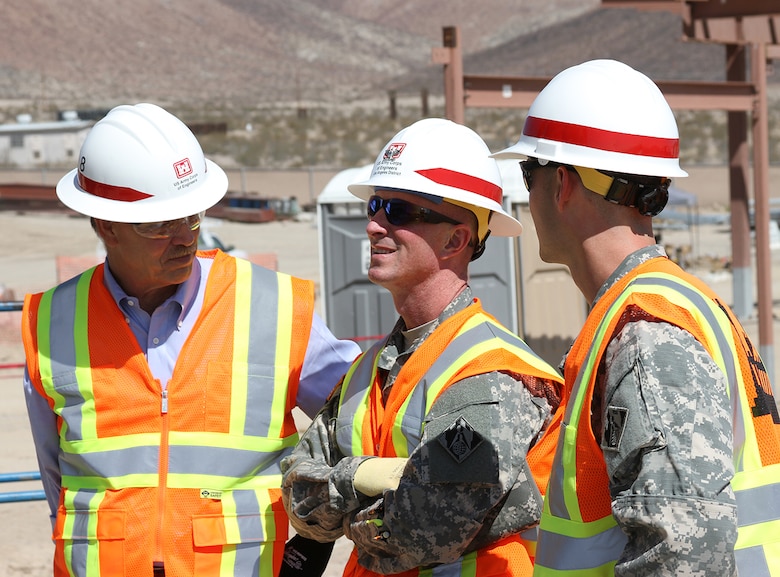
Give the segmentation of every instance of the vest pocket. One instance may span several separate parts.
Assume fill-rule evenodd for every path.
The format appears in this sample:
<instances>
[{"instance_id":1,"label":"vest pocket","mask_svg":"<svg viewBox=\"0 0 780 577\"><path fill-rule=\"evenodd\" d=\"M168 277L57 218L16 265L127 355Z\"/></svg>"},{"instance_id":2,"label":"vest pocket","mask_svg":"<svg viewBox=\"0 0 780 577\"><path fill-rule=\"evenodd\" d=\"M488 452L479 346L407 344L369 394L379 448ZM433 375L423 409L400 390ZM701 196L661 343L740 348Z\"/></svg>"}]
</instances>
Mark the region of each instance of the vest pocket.
<instances>
[{"instance_id":1,"label":"vest pocket","mask_svg":"<svg viewBox=\"0 0 780 577\"><path fill-rule=\"evenodd\" d=\"M71 564L76 575L86 575L87 550L97 547L100 553L101 565L101 575L107 577L122 577L125 573L125 562L124 545L126 537L126 511L118 509L79 510L69 508L59 507L53 536L57 551L54 559L59 559L63 555L69 555Z\"/></svg>"},{"instance_id":2,"label":"vest pocket","mask_svg":"<svg viewBox=\"0 0 780 577\"><path fill-rule=\"evenodd\" d=\"M260 543L282 539L286 540L287 526L279 527L275 526L276 516L274 512L264 513L196 515L192 518L193 533L193 542L196 548L229 545L234 545L253 542Z\"/></svg>"},{"instance_id":3,"label":"vest pocket","mask_svg":"<svg viewBox=\"0 0 780 577\"><path fill-rule=\"evenodd\" d=\"M58 540L78 539L97 540L122 540L126 538L125 521L126 514L124 510L116 509L84 510L68 509L60 507L53 537ZM61 522L63 517L65 522Z\"/></svg>"}]
</instances>

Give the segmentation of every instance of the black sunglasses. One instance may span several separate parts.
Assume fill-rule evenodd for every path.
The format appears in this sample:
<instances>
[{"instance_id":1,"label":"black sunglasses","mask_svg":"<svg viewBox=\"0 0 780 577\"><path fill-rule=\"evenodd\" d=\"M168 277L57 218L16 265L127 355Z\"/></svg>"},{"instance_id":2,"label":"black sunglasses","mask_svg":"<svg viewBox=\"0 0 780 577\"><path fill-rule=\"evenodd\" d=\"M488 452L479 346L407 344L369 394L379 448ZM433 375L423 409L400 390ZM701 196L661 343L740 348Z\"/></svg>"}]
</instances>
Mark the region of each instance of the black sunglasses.
<instances>
[{"instance_id":1,"label":"black sunglasses","mask_svg":"<svg viewBox=\"0 0 780 577\"><path fill-rule=\"evenodd\" d=\"M573 166L550 161L545 164L541 164L536 158L531 158L519 162L522 174L524 184L527 190L530 191L533 181L533 171L541 167L555 167L562 166L568 170L575 170Z\"/></svg>"},{"instance_id":2,"label":"black sunglasses","mask_svg":"<svg viewBox=\"0 0 780 577\"><path fill-rule=\"evenodd\" d=\"M462 224L462 223L427 208L419 206L398 198L384 199L374 195L369 198L367 206L367 215L369 219L372 219L378 211L383 209L387 220L391 225L398 226L404 226L416 222L437 223Z\"/></svg>"}]
</instances>

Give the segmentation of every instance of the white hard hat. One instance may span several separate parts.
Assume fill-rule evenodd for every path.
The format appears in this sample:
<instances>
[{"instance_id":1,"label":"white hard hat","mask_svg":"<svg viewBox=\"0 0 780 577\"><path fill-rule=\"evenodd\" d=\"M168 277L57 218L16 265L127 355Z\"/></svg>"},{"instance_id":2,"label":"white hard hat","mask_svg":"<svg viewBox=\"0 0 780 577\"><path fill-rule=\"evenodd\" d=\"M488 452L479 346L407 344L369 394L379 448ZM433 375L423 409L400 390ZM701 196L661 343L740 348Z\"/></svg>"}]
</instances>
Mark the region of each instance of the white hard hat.
<instances>
[{"instance_id":1,"label":"white hard hat","mask_svg":"<svg viewBox=\"0 0 780 577\"><path fill-rule=\"evenodd\" d=\"M538 95L530 107L519 142L495 154L494 158L515 158L532 157L559 163L627 174L666 177L684 177L688 174L679 167L679 137L677 125L672 111L660 90L647 76L618 61L602 59L590 61L569 68L556 75Z\"/></svg>"},{"instance_id":2,"label":"white hard hat","mask_svg":"<svg viewBox=\"0 0 780 577\"><path fill-rule=\"evenodd\" d=\"M78 167L67 174L59 181L56 188L57 196L68 207L82 214L103 220L138 223L179 219L204 211L216 204L227 192L228 178L220 167L205 158L197 139L182 121L158 106L146 102L132 106L122 105L114 108L90 130L81 148Z\"/></svg>"},{"instance_id":3,"label":"white hard hat","mask_svg":"<svg viewBox=\"0 0 780 577\"><path fill-rule=\"evenodd\" d=\"M348 185L349 192L366 201L377 189L390 189L435 196L462 206L486 209L493 212L488 223L491 234L501 236L518 236L522 231L522 225L504 210L502 204L502 182L497 162L491 158L489 149L480 136L468 127L441 118L430 118L420 120L398 132L383 148L377 157L370 178L365 181Z\"/></svg>"}]
</instances>

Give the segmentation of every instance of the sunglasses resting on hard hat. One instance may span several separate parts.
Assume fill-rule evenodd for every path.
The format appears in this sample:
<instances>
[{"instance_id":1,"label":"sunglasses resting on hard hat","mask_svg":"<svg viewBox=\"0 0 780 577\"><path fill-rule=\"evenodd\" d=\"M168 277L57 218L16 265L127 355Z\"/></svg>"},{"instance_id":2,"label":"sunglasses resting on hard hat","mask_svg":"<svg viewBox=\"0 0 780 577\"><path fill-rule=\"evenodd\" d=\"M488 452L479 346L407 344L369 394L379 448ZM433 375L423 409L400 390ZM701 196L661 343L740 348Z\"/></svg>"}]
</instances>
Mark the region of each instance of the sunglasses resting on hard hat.
<instances>
[{"instance_id":1,"label":"sunglasses resting on hard hat","mask_svg":"<svg viewBox=\"0 0 780 577\"><path fill-rule=\"evenodd\" d=\"M166 221L143 223L133 223L132 225L135 232L140 236L151 239L167 239L173 237L180 229L183 224L186 224L190 231L195 231L201 226L201 222L205 215L205 211L184 218Z\"/></svg>"},{"instance_id":2,"label":"sunglasses resting on hard hat","mask_svg":"<svg viewBox=\"0 0 780 577\"><path fill-rule=\"evenodd\" d=\"M389 199L383 199L375 195L369 198L367 206L367 215L369 220L373 218L379 210L383 209L387 220L391 225L398 226L403 226L415 222L461 224L460 222L427 208L419 206L397 198Z\"/></svg>"}]
</instances>

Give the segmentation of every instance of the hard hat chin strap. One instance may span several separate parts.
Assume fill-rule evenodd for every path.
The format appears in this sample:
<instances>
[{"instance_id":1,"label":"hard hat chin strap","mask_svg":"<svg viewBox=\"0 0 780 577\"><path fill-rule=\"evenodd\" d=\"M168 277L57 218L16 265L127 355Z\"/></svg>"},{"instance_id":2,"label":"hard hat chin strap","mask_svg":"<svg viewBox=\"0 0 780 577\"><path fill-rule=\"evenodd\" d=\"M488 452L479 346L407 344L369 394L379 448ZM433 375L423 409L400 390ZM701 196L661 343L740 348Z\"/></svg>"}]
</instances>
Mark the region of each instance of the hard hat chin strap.
<instances>
[{"instance_id":1,"label":"hard hat chin strap","mask_svg":"<svg viewBox=\"0 0 780 577\"><path fill-rule=\"evenodd\" d=\"M662 211L668 200L668 189L671 183L671 179L660 177L655 177L636 175L627 175L599 170L592 168L574 166L586 188L604 197L607 201L624 206L634 207L644 216L655 216Z\"/></svg>"},{"instance_id":2,"label":"hard hat chin strap","mask_svg":"<svg viewBox=\"0 0 780 577\"><path fill-rule=\"evenodd\" d=\"M490 230L487 230L485 236L480 240L476 240L475 245L474 251L469 261L474 261L481 257L485 250L486 246L486 241L490 235Z\"/></svg>"}]
</instances>

